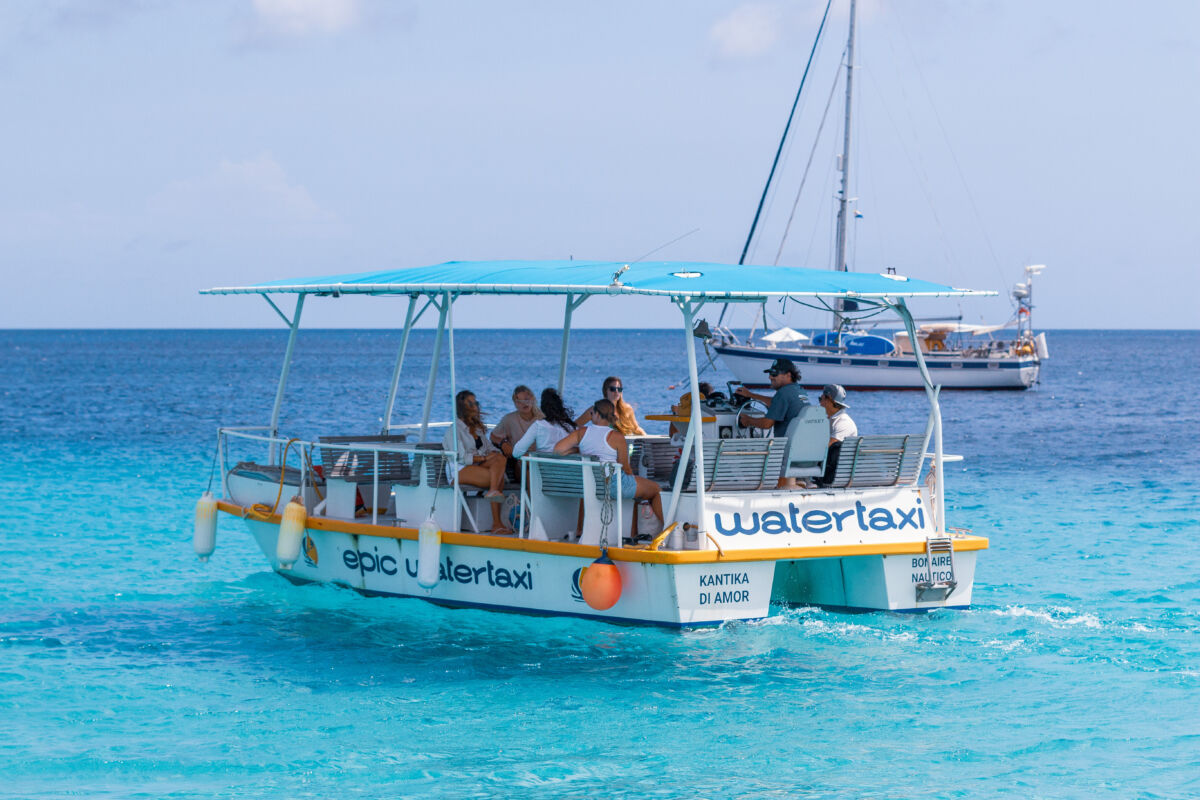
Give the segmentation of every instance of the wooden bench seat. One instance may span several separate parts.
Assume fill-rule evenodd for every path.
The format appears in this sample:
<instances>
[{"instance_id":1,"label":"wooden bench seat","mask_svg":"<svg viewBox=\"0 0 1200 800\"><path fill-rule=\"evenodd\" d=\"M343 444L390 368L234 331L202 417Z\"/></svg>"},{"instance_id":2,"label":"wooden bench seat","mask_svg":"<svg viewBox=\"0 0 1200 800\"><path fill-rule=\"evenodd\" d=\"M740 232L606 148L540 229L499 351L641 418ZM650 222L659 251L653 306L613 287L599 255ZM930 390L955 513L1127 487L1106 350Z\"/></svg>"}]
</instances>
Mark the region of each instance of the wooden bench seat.
<instances>
[{"instance_id":1,"label":"wooden bench seat","mask_svg":"<svg viewBox=\"0 0 1200 800\"><path fill-rule=\"evenodd\" d=\"M421 484L423 479L425 485L437 488L451 486L453 483L447 468L451 461L452 454L445 452L443 444L439 442L421 442L412 446L421 452L401 454L412 460L410 474L407 478L392 481L397 484L415 486Z\"/></svg>"},{"instance_id":2,"label":"wooden bench seat","mask_svg":"<svg viewBox=\"0 0 1200 800\"><path fill-rule=\"evenodd\" d=\"M904 435L882 435L845 438L842 444L832 488L874 487L915 484L920 473L926 445L925 434Z\"/></svg>"},{"instance_id":3,"label":"wooden bench seat","mask_svg":"<svg viewBox=\"0 0 1200 800\"><path fill-rule=\"evenodd\" d=\"M638 454L645 471L646 477L664 485L669 485L679 459L680 447L672 443L668 437L650 438L639 440Z\"/></svg>"},{"instance_id":4,"label":"wooden bench seat","mask_svg":"<svg viewBox=\"0 0 1200 800\"><path fill-rule=\"evenodd\" d=\"M320 459L326 478L336 478L359 483L366 483L375 481L376 453L368 448L373 445L396 447L406 445L406 436L401 434L367 436L321 436L319 442L324 445L345 445L355 449L348 449L319 447ZM409 454L389 451L379 451L378 456L378 479L381 484L411 480L412 474Z\"/></svg>"},{"instance_id":5,"label":"wooden bench seat","mask_svg":"<svg viewBox=\"0 0 1200 800\"><path fill-rule=\"evenodd\" d=\"M774 488L780 476L788 442L785 437L725 439L704 442L704 483L706 491L747 491ZM688 463L684 486L684 492L697 492L694 459Z\"/></svg>"},{"instance_id":6,"label":"wooden bench seat","mask_svg":"<svg viewBox=\"0 0 1200 800\"><path fill-rule=\"evenodd\" d=\"M574 454L566 455L547 453L536 453L537 461L529 465L537 471L541 493L550 496L574 498L584 498L584 470L581 465L590 464L595 489L594 493L597 498L603 498L604 480L604 463L592 456ZM616 471L620 473L620 468L617 464Z\"/></svg>"},{"instance_id":7,"label":"wooden bench seat","mask_svg":"<svg viewBox=\"0 0 1200 800\"><path fill-rule=\"evenodd\" d=\"M620 464L602 462L592 456L537 453L522 458L528 483L526 509L530 514L529 537L536 540L562 539L569 531L571 540L584 544L598 545L605 530L616 541L634 518L635 501L627 499L614 501L613 516L606 527L603 521L605 504L605 470L610 470L610 481L620 481ZM582 526L578 526L578 515L582 505Z\"/></svg>"}]
</instances>

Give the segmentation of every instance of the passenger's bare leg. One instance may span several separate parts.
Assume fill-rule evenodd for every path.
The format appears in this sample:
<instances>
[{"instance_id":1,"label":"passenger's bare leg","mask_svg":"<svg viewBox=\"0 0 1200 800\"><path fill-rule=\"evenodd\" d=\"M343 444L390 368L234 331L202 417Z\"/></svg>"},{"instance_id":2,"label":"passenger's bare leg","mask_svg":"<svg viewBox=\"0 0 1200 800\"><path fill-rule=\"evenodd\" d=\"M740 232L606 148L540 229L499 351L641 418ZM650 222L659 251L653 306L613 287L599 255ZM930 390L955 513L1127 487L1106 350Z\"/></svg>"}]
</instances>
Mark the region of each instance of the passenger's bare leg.
<instances>
[{"instance_id":1,"label":"passenger's bare leg","mask_svg":"<svg viewBox=\"0 0 1200 800\"><path fill-rule=\"evenodd\" d=\"M502 503L497 501L491 503L493 525L491 529L492 533L503 534L512 533L513 531L507 524L503 518Z\"/></svg>"},{"instance_id":2,"label":"passenger's bare leg","mask_svg":"<svg viewBox=\"0 0 1200 800\"><path fill-rule=\"evenodd\" d=\"M459 481L460 485L478 488L487 488L495 483L495 476L487 461L481 464L473 464L462 468L459 473ZM502 518L502 498L493 499L488 497L491 502L493 525L491 530L495 533L508 533L512 531ZM503 474L503 459L500 463L501 477Z\"/></svg>"},{"instance_id":3,"label":"passenger's bare leg","mask_svg":"<svg viewBox=\"0 0 1200 800\"><path fill-rule=\"evenodd\" d=\"M503 486L506 464L506 459L501 453L495 452L490 454L486 457L483 465L487 470L489 474L489 489L488 496L490 497L500 493Z\"/></svg>"},{"instance_id":4,"label":"passenger's bare leg","mask_svg":"<svg viewBox=\"0 0 1200 800\"><path fill-rule=\"evenodd\" d=\"M473 464L463 467L459 472L459 484L462 485L486 489L490 481L490 476L488 472L482 465Z\"/></svg>"},{"instance_id":5,"label":"passenger's bare leg","mask_svg":"<svg viewBox=\"0 0 1200 800\"><path fill-rule=\"evenodd\" d=\"M644 478L636 477L637 489L635 495L636 499L648 500L661 526L664 520L661 497L661 487L655 482ZM637 536L637 514L635 513L630 537L636 540Z\"/></svg>"}]
</instances>

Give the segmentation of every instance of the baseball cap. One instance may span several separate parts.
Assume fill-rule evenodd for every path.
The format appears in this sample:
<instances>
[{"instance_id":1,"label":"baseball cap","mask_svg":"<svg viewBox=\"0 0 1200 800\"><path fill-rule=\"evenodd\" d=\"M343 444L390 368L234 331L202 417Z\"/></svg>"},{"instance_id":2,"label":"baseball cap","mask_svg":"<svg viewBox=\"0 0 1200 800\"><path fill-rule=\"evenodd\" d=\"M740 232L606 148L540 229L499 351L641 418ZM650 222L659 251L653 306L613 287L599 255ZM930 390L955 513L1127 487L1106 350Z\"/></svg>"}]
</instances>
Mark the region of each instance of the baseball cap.
<instances>
[{"instance_id":1,"label":"baseball cap","mask_svg":"<svg viewBox=\"0 0 1200 800\"><path fill-rule=\"evenodd\" d=\"M841 385L830 385L823 386L822 396L828 397L835 405L844 408L848 408L848 404L846 401L846 391Z\"/></svg>"},{"instance_id":2,"label":"baseball cap","mask_svg":"<svg viewBox=\"0 0 1200 800\"><path fill-rule=\"evenodd\" d=\"M798 373L798 370L793 362L789 359L783 358L779 358L774 361L769 369L764 370L764 373L772 374L791 373Z\"/></svg>"}]
</instances>

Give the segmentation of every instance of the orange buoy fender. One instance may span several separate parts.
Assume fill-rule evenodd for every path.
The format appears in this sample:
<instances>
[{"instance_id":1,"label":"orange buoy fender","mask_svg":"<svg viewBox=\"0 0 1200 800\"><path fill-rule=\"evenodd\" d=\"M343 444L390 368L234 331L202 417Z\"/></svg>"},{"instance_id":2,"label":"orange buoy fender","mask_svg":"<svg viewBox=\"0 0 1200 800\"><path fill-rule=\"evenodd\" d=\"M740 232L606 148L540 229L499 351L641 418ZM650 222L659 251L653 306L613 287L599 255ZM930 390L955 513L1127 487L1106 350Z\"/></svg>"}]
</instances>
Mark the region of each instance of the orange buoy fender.
<instances>
[{"instance_id":1,"label":"orange buoy fender","mask_svg":"<svg viewBox=\"0 0 1200 800\"><path fill-rule=\"evenodd\" d=\"M608 556L607 550L603 550L599 558L583 570L579 580L581 592L586 603L592 608L598 610L607 610L618 602L622 589L621 577L617 567Z\"/></svg>"},{"instance_id":2,"label":"orange buoy fender","mask_svg":"<svg viewBox=\"0 0 1200 800\"><path fill-rule=\"evenodd\" d=\"M290 569L299 557L306 524L306 509L298 496L292 498L285 508L280 525L277 540L276 558L281 569Z\"/></svg>"}]
</instances>

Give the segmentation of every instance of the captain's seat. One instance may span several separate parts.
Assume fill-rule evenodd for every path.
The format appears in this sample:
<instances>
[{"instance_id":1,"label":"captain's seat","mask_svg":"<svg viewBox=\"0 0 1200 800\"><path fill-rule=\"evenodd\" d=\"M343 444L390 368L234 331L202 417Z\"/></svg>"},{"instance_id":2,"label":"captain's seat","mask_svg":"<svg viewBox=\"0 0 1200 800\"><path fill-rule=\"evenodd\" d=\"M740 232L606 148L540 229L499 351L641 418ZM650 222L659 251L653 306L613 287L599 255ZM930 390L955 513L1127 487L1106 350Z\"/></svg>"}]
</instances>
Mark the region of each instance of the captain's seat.
<instances>
[{"instance_id":1,"label":"captain's seat","mask_svg":"<svg viewBox=\"0 0 1200 800\"><path fill-rule=\"evenodd\" d=\"M824 471L830 435L830 424L825 412L820 406L808 405L789 423L786 434L787 441L782 476L788 478L804 478L821 476Z\"/></svg>"}]
</instances>

